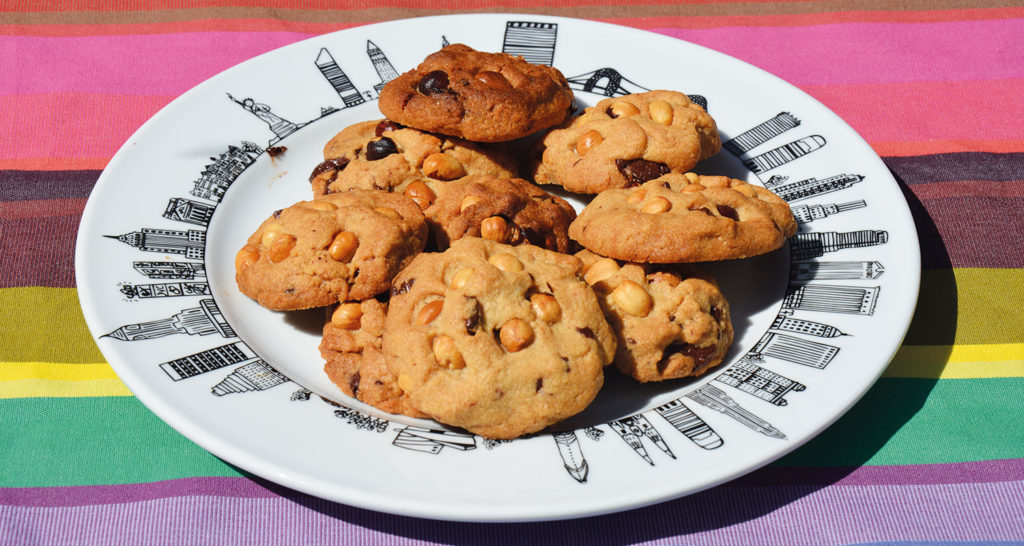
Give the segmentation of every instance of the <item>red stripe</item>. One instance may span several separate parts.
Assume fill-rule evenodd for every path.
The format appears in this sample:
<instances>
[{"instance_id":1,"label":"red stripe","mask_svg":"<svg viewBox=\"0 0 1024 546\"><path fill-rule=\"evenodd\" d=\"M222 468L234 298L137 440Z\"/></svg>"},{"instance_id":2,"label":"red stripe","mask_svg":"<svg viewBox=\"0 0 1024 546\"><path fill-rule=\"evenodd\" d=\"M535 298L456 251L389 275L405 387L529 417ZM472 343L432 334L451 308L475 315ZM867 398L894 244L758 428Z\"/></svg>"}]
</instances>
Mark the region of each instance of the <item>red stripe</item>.
<instances>
[{"instance_id":1,"label":"red stripe","mask_svg":"<svg viewBox=\"0 0 1024 546\"><path fill-rule=\"evenodd\" d=\"M85 205L86 199L56 199L21 201L0 201L0 219L16 219L50 217L73 215L81 215Z\"/></svg>"}]
</instances>

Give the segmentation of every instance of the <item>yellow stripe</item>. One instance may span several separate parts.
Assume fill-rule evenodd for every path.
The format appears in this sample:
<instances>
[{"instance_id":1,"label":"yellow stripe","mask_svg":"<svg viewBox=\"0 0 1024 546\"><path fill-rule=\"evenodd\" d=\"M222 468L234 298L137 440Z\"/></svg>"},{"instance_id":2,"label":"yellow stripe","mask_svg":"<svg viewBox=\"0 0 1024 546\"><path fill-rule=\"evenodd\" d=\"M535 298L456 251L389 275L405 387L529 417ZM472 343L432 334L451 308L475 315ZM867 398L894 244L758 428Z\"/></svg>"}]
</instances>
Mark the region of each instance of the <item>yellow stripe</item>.
<instances>
[{"instance_id":1,"label":"yellow stripe","mask_svg":"<svg viewBox=\"0 0 1024 546\"><path fill-rule=\"evenodd\" d=\"M76 364L41 362L1 362L0 367L0 398L43 397L132 396L130 392L107 363L92 363Z\"/></svg>"},{"instance_id":2,"label":"yellow stripe","mask_svg":"<svg viewBox=\"0 0 1024 546\"><path fill-rule=\"evenodd\" d=\"M891 364L884 374L883 377L898 377L944 379L998 378L1011 377L1024 377L1024 343L992 344L941 346L922 346L906 345L900 348Z\"/></svg>"}]
</instances>

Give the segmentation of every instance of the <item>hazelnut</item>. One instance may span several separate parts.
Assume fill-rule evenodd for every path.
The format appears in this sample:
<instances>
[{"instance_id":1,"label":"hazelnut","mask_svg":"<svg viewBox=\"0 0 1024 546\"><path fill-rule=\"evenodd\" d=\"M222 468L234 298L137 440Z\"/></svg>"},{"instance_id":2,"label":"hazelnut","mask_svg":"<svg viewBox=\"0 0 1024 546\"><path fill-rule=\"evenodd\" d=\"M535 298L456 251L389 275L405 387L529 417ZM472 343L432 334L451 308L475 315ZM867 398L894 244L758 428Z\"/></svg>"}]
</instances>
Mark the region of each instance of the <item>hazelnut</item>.
<instances>
[{"instance_id":1,"label":"hazelnut","mask_svg":"<svg viewBox=\"0 0 1024 546\"><path fill-rule=\"evenodd\" d=\"M532 327L525 321L518 318L514 318L505 323L501 328L499 334L499 338L502 345L508 352L517 352L527 347L534 340L534 333Z\"/></svg>"},{"instance_id":2,"label":"hazelnut","mask_svg":"<svg viewBox=\"0 0 1024 546\"><path fill-rule=\"evenodd\" d=\"M436 196L432 190L422 181L414 181L405 189L404 194L414 201L418 205L421 210L427 209L433 202Z\"/></svg>"},{"instance_id":3,"label":"hazelnut","mask_svg":"<svg viewBox=\"0 0 1024 546\"><path fill-rule=\"evenodd\" d=\"M260 255L258 249L250 244L246 244L243 248L238 251L235 258L235 265L236 271L239 271L254 264L259 259Z\"/></svg>"},{"instance_id":4,"label":"hazelnut","mask_svg":"<svg viewBox=\"0 0 1024 546\"><path fill-rule=\"evenodd\" d=\"M670 125L673 120L673 108L668 102L659 99L651 102L648 106L651 119L656 122L663 125Z\"/></svg>"},{"instance_id":5,"label":"hazelnut","mask_svg":"<svg viewBox=\"0 0 1024 546\"><path fill-rule=\"evenodd\" d=\"M287 234L281 234L273 239L266 253L271 262L277 263L287 258L290 254L296 243L296 239L293 235Z\"/></svg>"},{"instance_id":6,"label":"hazelnut","mask_svg":"<svg viewBox=\"0 0 1024 546\"><path fill-rule=\"evenodd\" d=\"M513 86L501 73L493 71L481 71L474 76L478 81L486 87L493 89L509 89Z\"/></svg>"},{"instance_id":7,"label":"hazelnut","mask_svg":"<svg viewBox=\"0 0 1024 546\"><path fill-rule=\"evenodd\" d=\"M272 222L265 227L260 242L263 247L266 248L270 247L274 239L284 231L283 226L277 222Z\"/></svg>"},{"instance_id":8,"label":"hazelnut","mask_svg":"<svg viewBox=\"0 0 1024 546\"><path fill-rule=\"evenodd\" d=\"M627 196L626 202L633 204L643 201L646 195L646 189L639 189L634 191Z\"/></svg>"},{"instance_id":9,"label":"hazelnut","mask_svg":"<svg viewBox=\"0 0 1024 546\"><path fill-rule=\"evenodd\" d=\"M435 300L423 306L417 314L416 319L417 324L424 325L428 324L437 318L443 309L444 300Z\"/></svg>"},{"instance_id":10,"label":"hazelnut","mask_svg":"<svg viewBox=\"0 0 1024 546\"><path fill-rule=\"evenodd\" d=\"M541 293L538 293L531 296L530 301L533 309L537 317L545 322L552 323L557 321L560 317L561 308L557 300L553 295Z\"/></svg>"},{"instance_id":11,"label":"hazelnut","mask_svg":"<svg viewBox=\"0 0 1024 546\"><path fill-rule=\"evenodd\" d=\"M503 218L499 216L492 216L481 221L480 228L480 237L501 243L507 243L510 239L512 235L512 231L509 226L507 221Z\"/></svg>"},{"instance_id":12,"label":"hazelnut","mask_svg":"<svg viewBox=\"0 0 1024 546\"><path fill-rule=\"evenodd\" d=\"M356 302L346 302L341 304L336 308L331 317L331 321L334 325L344 329L351 330L359 328L362 311L360 303Z\"/></svg>"},{"instance_id":13,"label":"hazelnut","mask_svg":"<svg viewBox=\"0 0 1024 546\"><path fill-rule=\"evenodd\" d=\"M617 262L611 258L602 258L591 265L584 274L584 278L588 285L593 285L618 273L620 269Z\"/></svg>"},{"instance_id":14,"label":"hazelnut","mask_svg":"<svg viewBox=\"0 0 1024 546\"><path fill-rule=\"evenodd\" d=\"M640 210L644 213L651 214L656 214L665 212L671 209L672 205L670 201L664 197L660 196L656 196L643 204Z\"/></svg>"},{"instance_id":15,"label":"hazelnut","mask_svg":"<svg viewBox=\"0 0 1024 546\"><path fill-rule=\"evenodd\" d=\"M636 316L642 317L647 315L650 311L653 305L653 301L651 297L641 285L625 278L611 293L612 301L627 313Z\"/></svg>"},{"instance_id":16,"label":"hazelnut","mask_svg":"<svg viewBox=\"0 0 1024 546\"><path fill-rule=\"evenodd\" d=\"M696 173L692 172L688 172L684 173L684 175L690 183L691 183L695 184L699 182L700 178Z\"/></svg>"},{"instance_id":17,"label":"hazelnut","mask_svg":"<svg viewBox=\"0 0 1024 546\"><path fill-rule=\"evenodd\" d=\"M464 368L466 364L464 359L457 347L454 339L447 335L441 334L434 338L432 342L432 349L435 359L440 366L454 370Z\"/></svg>"},{"instance_id":18,"label":"hazelnut","mask_svg":"<svg viewBox=\"0 0 1024 546\"><path fill-rule=\"evenodd\" d=\"M523 270L524 266L517 258L510 254L506 253L500 253L491 256L488 260L489 263L504 272L518 272Z\"/></svg>"},{"instance_id":19,"label":"hazelnut","mask_svg":"<svg viewBox=\"0 0 1024 546\"><path fill-rule=\"evenodd\" d=\"M332 202L324 200L315 200L304 203L305 208L323 211L328 211L326 212L337 210L338 207Z\"/></svg>"},{"instance_id":20,"label":"hazelnut","mask_svg":"<svg viewBox=\"0 0 1024 546\"><path fill-rule=\"evenodd\" d=\"M468 208L480 202L481 198L477 196L473 195L468 195L464 197L460 204L460 213L464 212Z\"/></svg>"},{"instance_id":21,"label":"hazelnut","mask_svg":"<svg viewBox=\"0 0 1024 546\"><path fill-rule=\"evenodd\" d=\"M575 148L578 155L583 156L587 154L591 149L602 143L604 139L598 131L594 130L590 130L579 137L576 142Z\"/></svg>"},{"instance_id":22,"label":"hazelnut","mask_svg":"<svg viewBox=\"0 0 1024 546\"><path fill-rule=\"evenodd\" d=\"M353 258L358 246L358 239L355 234L347 231L343 231L336 234L328 248L328 252L332 259L339 262L348 262Z\"/></svg>"},{"instance_id":23,"label":"hazelnut","mask_svg":"<svg viewBox=\"0 0 1024 546\"><path fill-rule=\"evenodd\" d=\"M608 112L611 117L615 118L632 116L640 113L639 108L631 103L623 101L616 101L608 108Z\"/></svg>"},{"instance_id":24,"label":"hazelnut","mask_svg":"<svg viewBox=\"0 0 1024 546\"><path fill-rule=\"evenodd\" d=\"M384 206L376 207L375 206L374 210L382 214L401 221L402 218L399 212L393 208Z\"/></svg>"},{"instance_id":25,"label":"hazelnut","mask_svg":"<svg viewBox=\"0 0 1024 546\"><path fill-rule=\"evenodd\" d=\"M474 268L467 267L459 270L452 277L449 284L449 288L456 290L460 289L466 285L475 272Z\"/></svg>"},{"instance_id":26,"label":"hazelnut","mask_svg":"<svg viewBox=\"0 0 1024 546\"><path fill-rule=\"evenodd\" d=\"M438 152L430 155L425 158L422 166L422 171L426 177L441 180L451 180L465 176L466 172L463 166L457 160L446 154Z\"/></svg>"}]
</instances>

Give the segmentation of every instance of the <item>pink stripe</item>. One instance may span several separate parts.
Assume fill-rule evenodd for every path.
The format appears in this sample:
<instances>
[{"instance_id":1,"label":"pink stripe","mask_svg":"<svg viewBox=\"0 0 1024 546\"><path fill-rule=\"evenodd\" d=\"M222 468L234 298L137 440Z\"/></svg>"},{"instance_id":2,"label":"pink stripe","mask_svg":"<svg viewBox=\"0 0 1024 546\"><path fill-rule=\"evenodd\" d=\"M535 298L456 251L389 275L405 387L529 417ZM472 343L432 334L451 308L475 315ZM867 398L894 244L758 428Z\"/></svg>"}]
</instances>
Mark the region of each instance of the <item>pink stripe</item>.
<instances>
[{"instance_id":1,"label":"pink stripe","mask_svg":"<svg viewBox=\"0 0 1024 546\"><path fill-rule=\"evenodd\" d=\"M639 510L574 521L527 524L457 524L386 515L300 495L294 497L197 494L66 507L48 507L5 504L0 511L10 542L75 543L168 543L195 542L196 537L228 537L236 543L416 543L485 542L489 544L619 543L642 544L844 544L892 540L947 541L1015 540L1024 535L1024 482L904 486L745 486L727 485L688 497Z\"/></svg>"},{"instance_id":2,"label":"pink stripe","mask_svg":"<svg viewBox=\"0 0 1024 546\"><path fill-rule=\"evenodd\" d=\"M952 75L961 80L1019 78L1024 76L1024 18L953 22L915 23L850 23L810 26L784 27L722 27L706 29L659 28L651 30L702 45L728 54L762 68L794 84L872 83L898 81L948 80Z\"/></svg>"},{"instance_id":3,"label":"pink stripe","mask_svg":"<svg viewBox=\"0 0 1024 546\"><path fill-rule=\"evenodd\" d=\"M63 37L0 36L0 74L19 76L0 78L0 95L52 93L66 91L94 93L154 95L177 95L228 68L260 54L311 36L307 34L288 32L195 32L197 33Z\"/></svg>"}]
</instances>

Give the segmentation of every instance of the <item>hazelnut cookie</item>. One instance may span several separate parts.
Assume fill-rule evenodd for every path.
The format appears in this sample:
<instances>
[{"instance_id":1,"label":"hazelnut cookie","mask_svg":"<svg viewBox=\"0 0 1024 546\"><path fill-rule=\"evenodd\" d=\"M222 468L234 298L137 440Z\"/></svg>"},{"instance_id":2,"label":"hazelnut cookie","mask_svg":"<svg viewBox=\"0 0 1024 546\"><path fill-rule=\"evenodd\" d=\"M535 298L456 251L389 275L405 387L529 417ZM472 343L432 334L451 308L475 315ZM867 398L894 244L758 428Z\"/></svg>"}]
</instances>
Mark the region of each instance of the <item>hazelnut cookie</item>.
<instances>
[{"instance_id":1,"label":"hazelnut cookie","mask_svg":"<svg viewBox=\"0 0 1024 546\"><path fill-rule=\"evenodd\" d=\"M573 94L563 74L553 67L528 63L523 58L502 53L479 52L463 44L452 44L428 56L414 69L388 82L381 90L378 102L380 110L386 117L408 126L426 131L450 135L478 142L495 142L510 141L559 124L565 119L573 103Z\"/></svg>"},{"instance_id":2,"label":"hazelnut cookie","mask_svg":"<svg viewBox=\"0 0 1024 546\"><path fill-rule=\"evenodd\" d=\"M595 194L607 189L633 187L668 173L683 173L691 169L701 160L712 156L720 150L721 144L715 120L685 94L677 91L657 90L648 92L604 99L562 125L547 132L535 144L530 172L537 183L561 185L567 190L579 193Z\"/></svg>"},{"instance_id":3,"label":"hazelnut cookie","mask_svg":"<svg viewBox=\"0 0 1024 546\"><path fill-rule=\"evenodd\" d=\"M425 247L428 231L425 219L418 205L406 196L373 190L354 190L298 203L275 212L258 227L235 257L236 281L240 291L266 308L277 310L295 310L326 306L342 300L366 299L387 290L394 275Z\"/></svg>"},{"instance_id":4,"label":"hazelnut cookie","mask_svg":"<svg viewBox=\"0 0 1024 546\"><path fill-rule=\"evenodd\" d=\"M584 250L576 254L584 263L584 278L596 292L605 315L617 336L618 342L614 363L617 369L641 382L657 381L701 375L722 362L732 343L734 335L728 302L713 279L692 266L624 263Z\"/></svg>"},{"instance_id":5,"label":"hazelnut cookie","mask_svg":"<svg viewBox=\"0 0 1024 546\"><path fill-rule=\"evenodd\" d=\"M570 226L569 235L584 247L601 255L632 262L661 263L703 262L743 258L766 253L779 248L796 232L797 226L788 203L767 189L723 176L704 176L688 173L665 175L633 188L603 191L586 205Z\"/></svg>"},{"instance_id":6,"label":"hazelnut cookie","mask_svg":"<svg viewBox=\"0 0 1024 546\"><path fill-rule=\"evenodd\" d=\"M384 349L399 383L415 407L440 422L460 427L489 438L507 439L533 433L582 411L590 404L603 384L603 369L614 357L616 341L592 289L580 277L582 263L578 258L529 245L511 246L473 237L463 237L442 253L422 253L394 279L384 334Z\"/></svg>"}]
</instances>

